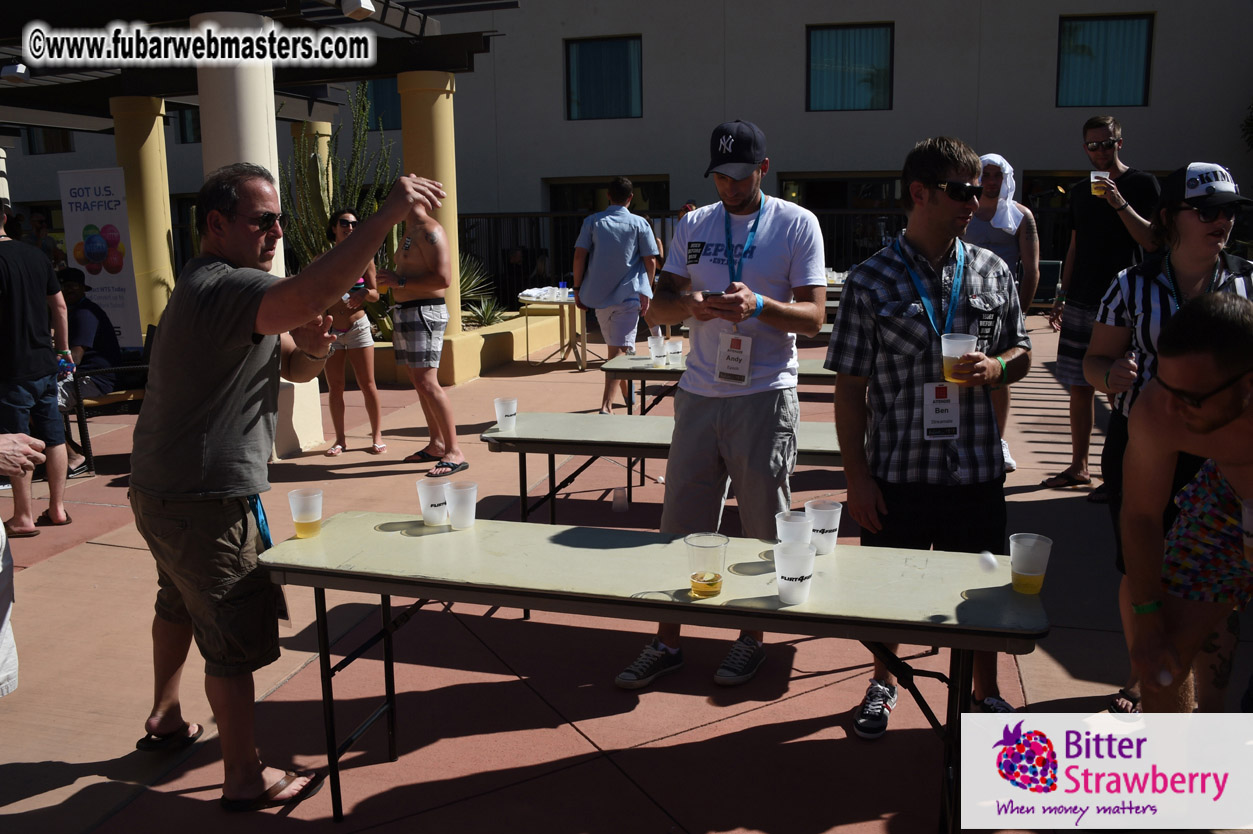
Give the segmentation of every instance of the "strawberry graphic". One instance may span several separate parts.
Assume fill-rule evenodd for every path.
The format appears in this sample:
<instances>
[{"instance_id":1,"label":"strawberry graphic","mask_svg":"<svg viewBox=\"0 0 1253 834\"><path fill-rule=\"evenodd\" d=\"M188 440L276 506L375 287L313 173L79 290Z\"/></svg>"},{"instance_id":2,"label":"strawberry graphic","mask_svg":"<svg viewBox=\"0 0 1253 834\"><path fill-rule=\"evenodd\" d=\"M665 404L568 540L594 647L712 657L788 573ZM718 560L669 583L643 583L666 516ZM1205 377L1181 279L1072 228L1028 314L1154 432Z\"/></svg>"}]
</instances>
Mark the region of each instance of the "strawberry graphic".
<instances>
[{"instance_id":1,"label":"strawberry graphic","mask_svg":"<svg viewBox=\"0 0 1253 834\"><path fill-rule=\"evenodd\" d=\"M1003 779L1024 790L1035 793L1049 793L1057 789L1057 759L1053 744L1043 732L1033 730L1023 733L1021 720L1012 730L1006 724L1003 733L1003 738L992 746L1002 748L998 754L996 764L997 770Z\"/></svg>"}]
</instances>

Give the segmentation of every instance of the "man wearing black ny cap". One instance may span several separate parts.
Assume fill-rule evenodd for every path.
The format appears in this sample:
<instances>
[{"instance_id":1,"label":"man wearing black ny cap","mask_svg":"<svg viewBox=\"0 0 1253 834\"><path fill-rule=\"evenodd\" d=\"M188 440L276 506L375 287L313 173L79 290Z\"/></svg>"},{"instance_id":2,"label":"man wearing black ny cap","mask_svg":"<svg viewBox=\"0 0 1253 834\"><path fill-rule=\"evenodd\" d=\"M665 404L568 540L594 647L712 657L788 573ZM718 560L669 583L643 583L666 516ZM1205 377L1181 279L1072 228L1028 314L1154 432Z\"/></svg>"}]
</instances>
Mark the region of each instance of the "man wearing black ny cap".
<instances>
[{"instance_id":1,"label":"man wearing black ny cap","mask_svg":"<svg viewBox=\"0 0 1253 834\"><path fill-rule=\"evenodd\" d=\"M795 390L798 364L794 334L817 335L825 315L824 244L816 216L796 204L764 195L761 186L770 166L764 133L750 122L737 121L720 124L712 133L707 176L713 174L719 202L688 212L677 224L647 317L650 324L690 324L691 348L675 399L675 425L671 443L661 531L678 535L718 530L729 483L734 488L743 535L774 540L775 514L790 507L789 475L795 463L798 408ZM656 637L615 681L620 688L637 689L682 666L679 624L660 623ZM765 658L760 632L745 633L735 642L713 679L721 686L749 681Z\"/></svg>"}]
</instances>

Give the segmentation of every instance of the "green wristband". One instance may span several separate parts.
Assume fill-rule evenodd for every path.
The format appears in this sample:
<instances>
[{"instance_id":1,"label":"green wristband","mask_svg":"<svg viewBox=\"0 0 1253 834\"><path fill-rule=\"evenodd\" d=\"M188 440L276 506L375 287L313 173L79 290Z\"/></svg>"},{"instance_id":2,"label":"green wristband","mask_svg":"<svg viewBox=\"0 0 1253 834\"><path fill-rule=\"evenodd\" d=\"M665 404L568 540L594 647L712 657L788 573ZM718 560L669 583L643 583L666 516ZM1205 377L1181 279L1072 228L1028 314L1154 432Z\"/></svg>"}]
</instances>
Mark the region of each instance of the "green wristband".
<instances>
[{"instance_id":1,"label":"green wristband","mask_svg":"<svg viewBox=\"0 0 1253 834\"><path fill-rule=\"evenodd\" d=\"M1150 614L1162 608L1162 600L1152 600L1154 601L1140 604L1133 604L1132 609L1135 614Z\"/></svg>"}]
</instances>

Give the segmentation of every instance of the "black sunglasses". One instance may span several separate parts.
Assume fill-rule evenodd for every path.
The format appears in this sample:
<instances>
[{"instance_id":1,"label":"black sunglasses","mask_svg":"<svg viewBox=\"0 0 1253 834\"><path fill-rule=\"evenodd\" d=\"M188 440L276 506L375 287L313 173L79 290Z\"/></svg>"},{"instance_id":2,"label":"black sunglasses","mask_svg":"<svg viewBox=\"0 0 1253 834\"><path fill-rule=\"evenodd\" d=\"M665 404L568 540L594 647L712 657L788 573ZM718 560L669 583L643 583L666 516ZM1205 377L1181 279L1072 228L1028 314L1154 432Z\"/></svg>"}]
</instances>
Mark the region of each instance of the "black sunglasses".
<instances>
[{"instance_id":1,"label":"black sunglasses","mask_svg":"<svg viewBox=\"0 0 1253 834\"><path fill-rule=\"evenodd\" d=\"M1198 395L1176 389L1162 381L1160 376L1156 377L1157 383L1184 404L1195 409L1201 408L1204 402L1209 399L1233 386L1253 371L1252 367L1241 372L1208 393Z\"/></svg>"},{"instance_id":2,"label":"black sunglasses","mask_svg":"<svg viewBox=\"0 0 1253 834\"><path fill-rule=\"evenodd\" d=\"M963 203L979 196L984 191L981 184L970 184L958 181L936 182L935 187L945 192L953 200Z\"/></svg>"},{"instance_id":3,"label":"black sunglasses","mask_svg":"<svg viewBox=\"0 0 1253 834\"><path fill-rule=\"evenodd\" d=\"M1091 142L1085 142L1084 145L1088 151L1096 151L1100 149L1110 150L1117 146L1121 140L1119 139L1108 139Z\"/></svg>"},{"instance_id":4,"label":"black sunglasses","mask_svg":"<svg viewBox=\"0 0 1253 834\"><path fill-rule=\"evenodd\" d=\"M1210 223L1216 221L1220 215L1229 220L1233 220L1239 209L1239 205L1232 203L1216 206L1198 207L1184 204L1179 210L1190 210L1196 212L1199 220L1203 223Z\"/></svg>"},{"instance_id":5,"label":"black sunglasses","mask_svg":"<svg viewBox=\"0 0 1253 834\"><path fill-rule=\"evenodd\" d=\"M286 214L269 212L265 212L259 215L251 217L245 217L244 219L249 220L257 225L260 232L268 232L276 223L281 224L286 220Z\"/></svg>"},{"instance_id":6,"label":"black sunglasses","mask_svg":"<svg viewBox=\"0 0 1253 834\"><path fill-rule=\"evenodd\" d=\"M358 225L359 221L355 220L350 220L342 217L337 220L339 226L342 228L346 228L350 229Z\"/></svg>"}]
</instances>

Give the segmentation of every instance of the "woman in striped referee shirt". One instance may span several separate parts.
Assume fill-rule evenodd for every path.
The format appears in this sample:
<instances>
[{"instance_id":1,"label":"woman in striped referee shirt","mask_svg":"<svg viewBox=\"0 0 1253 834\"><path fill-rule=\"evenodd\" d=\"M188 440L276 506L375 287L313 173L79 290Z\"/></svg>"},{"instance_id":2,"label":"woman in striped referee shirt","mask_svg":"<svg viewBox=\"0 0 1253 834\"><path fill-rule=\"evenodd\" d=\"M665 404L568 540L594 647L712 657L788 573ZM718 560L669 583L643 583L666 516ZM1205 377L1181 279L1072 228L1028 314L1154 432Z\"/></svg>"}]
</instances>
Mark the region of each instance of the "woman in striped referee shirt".
<instances>
[{"instance_id":1,"label":"woman in striped referee shirt","mask_svg":"<svg viewBox=\"0 0 1253 834\"><path fill-rule=\"evenodd\" d=\"M1139 393L1157 370L1157 338L1164 323L1189 299L1208 292L1229 292L1253 298L1253 263L1224 252L1237 212L1253 202L1241 194L1226 168L1210 163L1193 163L1172 173L1164 181L1159 203L1151 218L1151 232L1158 251L1143 263L1119 273L1101 301L1084 364L1085 379L1099 391L1110 395L1113 408L1102 456L1102 468L1110 494L1109 508L1114 529L1117 569L1125 574L1119 529L1123 457L1127 442L1127 419ZM1222 711L1236 637L1234 610L1227 634L1213 635L1195 663L1201 711ZM1192 481L1204 460L1182 455L1175 470L1174 493ZM1119 712L1138 711L1138 683L1133 679L1116 695L1109 708ZM1119 607L1125 634L1134 616L1125 575L1119 591ZM1179 511L1172 501L1163 512L1163 533Z\"/></svg>"}]
</instances>

